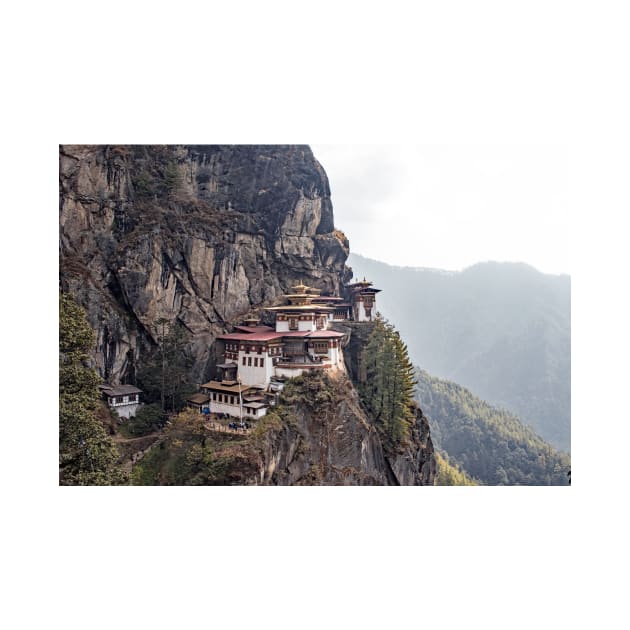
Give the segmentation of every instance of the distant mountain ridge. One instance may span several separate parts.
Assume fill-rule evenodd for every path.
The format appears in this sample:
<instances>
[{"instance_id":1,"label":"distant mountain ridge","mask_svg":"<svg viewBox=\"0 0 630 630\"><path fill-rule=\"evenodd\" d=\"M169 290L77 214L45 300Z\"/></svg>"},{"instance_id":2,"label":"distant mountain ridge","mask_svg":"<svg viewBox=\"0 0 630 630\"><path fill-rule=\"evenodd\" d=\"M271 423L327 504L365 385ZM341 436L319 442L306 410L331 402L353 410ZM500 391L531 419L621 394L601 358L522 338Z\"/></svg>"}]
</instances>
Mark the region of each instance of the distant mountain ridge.
<instances>
[{"instance_id":1,"label":"distant mountain ridge","mask_svg":"<svg viewBox=\"0 0 630 630\"><path fill-rule=\"evenodd\" d=\"M412 360L432 374L462 385L490 403L511 410L546 440L561 450L570 451L570 277L565 275L546 275L523 263L479 263L459 272L424 268L396 267L351 253L348 262L356 276L369 278L377 288L384 289L377 302L378 310L396 326L407 343Z\"/></svg>"}]
</instances>

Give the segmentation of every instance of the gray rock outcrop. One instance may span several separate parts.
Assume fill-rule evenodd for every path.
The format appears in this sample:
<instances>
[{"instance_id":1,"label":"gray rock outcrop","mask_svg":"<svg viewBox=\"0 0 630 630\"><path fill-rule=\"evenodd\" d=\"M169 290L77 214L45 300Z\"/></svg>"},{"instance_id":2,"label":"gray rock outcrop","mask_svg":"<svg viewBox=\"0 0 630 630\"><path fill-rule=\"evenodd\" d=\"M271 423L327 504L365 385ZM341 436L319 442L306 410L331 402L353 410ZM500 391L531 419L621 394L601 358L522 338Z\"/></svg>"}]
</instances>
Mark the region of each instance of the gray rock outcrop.
<instances>
[{"instance_id":1,"label":"gray rock outcrop","mask_svg":"<svg viewBox=\"0 0 630 630\"><path fill-rule=\"evenodd\" d=\"M307 146L60 146L60 266L62 287L72 293L87 310L89 320L96 333L95 362L102 377L111 382L134 382L136 365L157 337L156 320L180 321L191 333L195 378L200 381L211 376L216 357L212 356L213 340L253 309L276 302L299 279L326 292L338 292L347 272L344 265L349 249L347 239L335 230L327 176Z\"/></svg>"},{"instance_id":2,"label":"gray rock outcrop","mask_svg":"<svg viewBox=\"0 0 630 630\"><path fill-rule=\"evenodd\" d=\"M291 409L294 419L293 424L286 424L261 446L260 477L250 482L269 485L433 485L436 469L436 464L429 432L429 425L421 410L417 409L416 420L408 443L397 452L389 454L384 448L375 426L361 405L357 391L347 377L340 375L331 381L334 392L333 404L312 409L307 405L293 405Z\"/></svg>"}]
</instances>

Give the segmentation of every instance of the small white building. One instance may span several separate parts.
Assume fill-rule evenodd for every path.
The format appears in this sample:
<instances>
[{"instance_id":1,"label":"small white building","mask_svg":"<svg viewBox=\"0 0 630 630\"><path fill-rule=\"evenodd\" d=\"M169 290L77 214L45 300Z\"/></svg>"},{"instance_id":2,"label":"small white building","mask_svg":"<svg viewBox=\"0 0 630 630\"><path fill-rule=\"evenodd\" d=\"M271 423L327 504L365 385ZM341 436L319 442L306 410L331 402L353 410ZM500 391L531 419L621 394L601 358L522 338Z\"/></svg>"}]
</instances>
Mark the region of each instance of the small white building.
<instances>
[{"instance_id":1,"label":"small white building","mask_svg":"<svg viewBox=\"0 0 630 630\"><path fill-rule=\"evenodd\" d=\"M268 406L266 403L261 389L245 386L238 383L231 383L223 381L209 381L201 386L202 392L208 399L207 405L211 413L220 414L226 414L232 417L240 418L242 408L242 419L251 418L257 419L262 417L266 414Z\"/></svg>"},{"instance_id":2,"label":"small white building","mask_svg":"<svg viewBox=\"0 0 630 630\"><path fill-rule=\"evenodd\" d=\"M352 309L352 319L357 322L373 322L376 316L375 302L377 293L382 291L373 287L372 282L368 281L364 280L346 286L346 289L350 292Z\"/></svg>"},{"instance_id":3,"label":"small white building","mask_svg":"<svg viewBox=\"0 0 630 630\"><path fill-rule=\"evenodd\" d=\"M140 402L140 395L143 391L133 385L117 385L101 384L99 388L107 402L108 406L116 411L119 416L127 419L136 414L138 408L142 406Z\"/></svg>"}]
</instances>

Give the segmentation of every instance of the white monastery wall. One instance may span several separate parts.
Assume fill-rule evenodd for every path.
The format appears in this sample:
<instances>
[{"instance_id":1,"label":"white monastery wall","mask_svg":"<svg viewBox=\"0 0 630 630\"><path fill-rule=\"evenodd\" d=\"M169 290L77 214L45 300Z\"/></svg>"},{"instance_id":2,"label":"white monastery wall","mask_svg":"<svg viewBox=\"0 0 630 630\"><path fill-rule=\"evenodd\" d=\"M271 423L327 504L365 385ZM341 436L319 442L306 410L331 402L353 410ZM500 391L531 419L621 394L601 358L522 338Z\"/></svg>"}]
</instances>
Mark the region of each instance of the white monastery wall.
<instances>
[{"instance_id":1,"label":"white monastery wall","mask_svg":"<svg viewBox=\"0 0 630 630\"><path fill-rule=\"evenodd\" d=\"M211 400L209 403L211 413L224 413L232 417L240 418L240 406L238 403L238 394L236 397L237 403L233 405L228 403ZM243 406L243 418L250 417L258 418L263 417L266 413L266 408L253 409L248 407L244 401Z\"/></svg>"},{"instance_id":2,"label":"white monastery wall","mask_svg":"<svg viewBox=\"0 0 630 630\"><path fill-rule=\"evenodd\" d=\"M260 353L239 351L238 360L238 373L241 379L243 385L267 387L270 379L274 372L273 367L273 362L267 351ZM260 367L261 360L264 364ZM245 359L245 365L243 365L243 359Z\"/></svg>"},{"instance_id":3,"label":"white monastery wall","mask_svg":"<svg viewBox=\"0 0 630 630\"><path fill-rule=\"evenodd\" d=\"M311 320L307 321L303 320L299 321L298 322L298 330L301 331L312 331L316 330L316 326L314 322Z\"/></svg>"}]
</instances>

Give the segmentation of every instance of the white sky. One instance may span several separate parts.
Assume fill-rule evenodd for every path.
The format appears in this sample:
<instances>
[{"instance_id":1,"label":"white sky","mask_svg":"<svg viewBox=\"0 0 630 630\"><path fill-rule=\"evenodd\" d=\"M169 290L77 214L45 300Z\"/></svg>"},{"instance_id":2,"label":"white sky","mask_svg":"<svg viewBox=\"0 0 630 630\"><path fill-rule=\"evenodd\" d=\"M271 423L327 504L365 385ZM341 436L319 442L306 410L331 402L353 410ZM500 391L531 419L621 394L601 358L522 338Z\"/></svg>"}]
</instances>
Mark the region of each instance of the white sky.
<instances>
[{"instance_id":1,"label":"white sky","mask_svg":"<svg viewBox=\"0 0 630 630\"><path fill-rule=\"evenodd\" d=\"M330 184L336 224L349 238L352 252L396 265L439 268L455 270L486 260L525 262L546 273L570 273L568 219L566 150L558 145L483 146L349 145L311 145L315 156L327 172Z\"/></svg>"}]
</instances>

